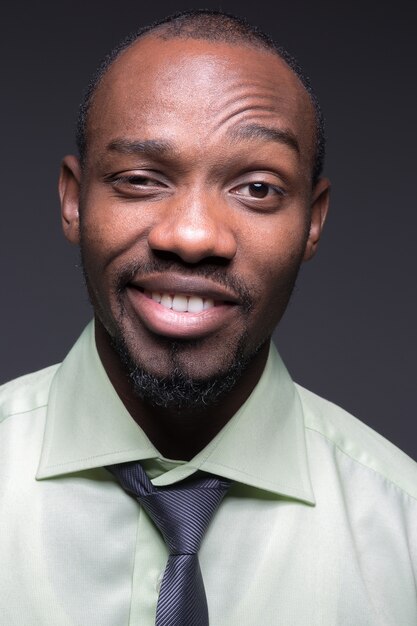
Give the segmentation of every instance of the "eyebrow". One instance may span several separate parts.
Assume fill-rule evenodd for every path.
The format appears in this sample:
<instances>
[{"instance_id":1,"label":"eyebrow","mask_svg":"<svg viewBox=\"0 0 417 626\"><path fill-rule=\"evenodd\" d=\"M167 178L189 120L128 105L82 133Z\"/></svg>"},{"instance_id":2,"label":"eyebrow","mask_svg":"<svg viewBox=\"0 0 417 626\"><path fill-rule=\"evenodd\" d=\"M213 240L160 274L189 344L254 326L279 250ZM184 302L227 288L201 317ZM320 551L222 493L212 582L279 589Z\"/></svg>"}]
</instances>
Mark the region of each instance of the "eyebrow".
<instances>
[{"instance_id":1,"label":"eyebrow","mask_svg":"<svg viewBox=\"0 0 417 626\"><path fill-rule=\"evenodd\" d=\"M158 158L171 156L174 152L174 147L171 142L163 140L136 140L116 139L108 144L107 149L113 151L128 155L137 155Z\"/></svg>"},{"instance_id":2,"label":"eyebrow","mask_svg":"<svg viewBox=\"0 0 417 626\"><path fill-rule=\"evenodd\" d=\"M160 139L142 140L114 139L107 145L108 150L118 152L122 154L143 156L144 155L153 158L164 158L172 157L175 153L175 147L173 143L169 141ZM297 140L294 134L290 130L269 127L258 124L248 124L228 131L228 136L232 139L261 139L287 145L298 153L300 153L300 148Z\"/></svg>"},{"instance_id":3,"label":"eyebrow","mask_svg":"<svg viewBox=\"0 0 417 626\"><path fill-rule=\"evenodd\" d=\"M300 149L299 144L294 134L290 130L269 127L258 124L249 124L234 129L228 132L228 135L233 139L262 139L275 142L289 146L298 153L300 153Z\"/></svg>"}]
</instances>

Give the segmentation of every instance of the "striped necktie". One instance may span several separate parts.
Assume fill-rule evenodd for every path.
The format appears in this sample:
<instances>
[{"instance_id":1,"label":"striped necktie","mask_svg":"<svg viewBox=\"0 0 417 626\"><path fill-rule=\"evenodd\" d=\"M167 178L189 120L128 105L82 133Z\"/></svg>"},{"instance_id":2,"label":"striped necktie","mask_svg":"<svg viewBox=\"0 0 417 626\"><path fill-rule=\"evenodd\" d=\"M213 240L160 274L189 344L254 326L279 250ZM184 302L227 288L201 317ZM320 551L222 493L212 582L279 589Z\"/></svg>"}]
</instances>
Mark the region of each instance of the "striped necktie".
<instances>
[{"instance_id":1,"label":"striped necktie","mask_svg":"<svg viewBox=\"0 0 417 626\"><path fill-rule=\"evenodd\" d=\"M117 478L123 489L133 495L143 507L160 531L169 550L169 556L162 580L156 611L156 626L208 626L209 622L206 596L197 554L204 535L214 513L231 484L229 480L209 475L187 480L165 487L154 487L138 461L113 465L106 468Z\"/></svg>"}]
</instances>

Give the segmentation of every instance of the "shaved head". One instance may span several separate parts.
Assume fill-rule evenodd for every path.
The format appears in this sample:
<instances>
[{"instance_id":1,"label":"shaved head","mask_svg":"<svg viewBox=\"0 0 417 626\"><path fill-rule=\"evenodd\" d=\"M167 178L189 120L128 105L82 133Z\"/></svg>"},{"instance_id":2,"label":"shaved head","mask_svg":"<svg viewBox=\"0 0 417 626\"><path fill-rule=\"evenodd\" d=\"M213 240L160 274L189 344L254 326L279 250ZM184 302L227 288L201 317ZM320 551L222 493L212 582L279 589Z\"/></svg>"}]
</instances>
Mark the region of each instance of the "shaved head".
<instances>
[{"instance_id":1,"label":"shaved head","mask_svg":"<svg viewBox=\"0 0 417 626\"><path fill-rule=\"evenodd\" d=\"M316 183L322 172L325 152L324 120L319 103L311 87L310 82L295 60L286 50L279 46L268 36L257 28L252 26L242 19L222 12L201 10L178 13L150 25L144 27L122 40L102 61L87 88L80 106L77 124L77 144L81 165L84 163L88 146L88 138L89 116L94 98L98 88L109 69L121 54L143 37L151 35L162 40L177 39L190 39L247 46L273 53L283 60L296 76L308 94L314 113L314 153L312 161L312 185Z\"/></svg>"},{"instance_id":2,"label":"shaved head","mask_svg":"<svg viewBox=\"0 0 417 626\"><path fill-rule=\"evenodd\" d=\"M207 28L201 36L195 29L178 30L176 21L174 30L164 24L138 37L111 58L90 96L84 166L74 156L64 159L61 182L64 228L70 241L81 245L84 272L97 323L97 335L104 351L111 348L112 363L117 365L122 380L132 381L138 398L147 405L177 411L202 411L239 387L246 394L249 388L245 376L256 382L266 361L270 337L288 302L301 263L315 254L327 210L329 182L322 177L312 186L316 141L315 110L309 93L287 62L267 45L242 39L239 29L227 30L226 35ZM192 309L183 311L184 301Z\"/></svg>"}]
</instances>

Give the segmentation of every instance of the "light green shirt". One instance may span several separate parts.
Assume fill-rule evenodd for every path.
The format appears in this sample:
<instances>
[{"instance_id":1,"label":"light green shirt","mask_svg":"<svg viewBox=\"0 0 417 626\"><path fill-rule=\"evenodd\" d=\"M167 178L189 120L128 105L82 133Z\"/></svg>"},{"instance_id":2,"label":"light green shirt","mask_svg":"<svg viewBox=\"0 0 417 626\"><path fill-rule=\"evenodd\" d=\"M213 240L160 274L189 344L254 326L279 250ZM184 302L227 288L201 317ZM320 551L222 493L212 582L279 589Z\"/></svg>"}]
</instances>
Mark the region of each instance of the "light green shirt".
<instances>
[{"instance_id":1,"label":"light green shirt","mask_svg":"<svg viewBox=\"0 0 417 626\"><path fill-rule=\"evenodd\" d=\"M141 459L155 485L169 485L201 469L235 481L211 523L199 553L212 626L417 626L417 465L387 441L341 409L294 384L273 346L263 375L249 399L212 442L188 463L163 459L125 409L109 381L97 354L91 323L63 363L7 384L0 390L0 626L154 626L159 585L168 556L162 537L137 502L123 491L103 465Z\"/></svg>"}]
</instances>

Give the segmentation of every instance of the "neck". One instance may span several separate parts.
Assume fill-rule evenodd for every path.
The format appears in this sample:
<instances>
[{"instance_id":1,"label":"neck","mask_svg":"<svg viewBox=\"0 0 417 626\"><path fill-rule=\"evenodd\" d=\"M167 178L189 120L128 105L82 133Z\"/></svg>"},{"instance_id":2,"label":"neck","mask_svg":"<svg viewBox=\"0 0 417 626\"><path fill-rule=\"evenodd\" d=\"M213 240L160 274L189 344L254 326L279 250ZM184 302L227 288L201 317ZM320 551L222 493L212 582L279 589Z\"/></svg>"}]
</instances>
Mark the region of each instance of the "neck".
<instances>
[{"instance_id":1,"label":"neck","mask_svg":"<svg viewBox=\"0 0 417 626\"><path fill-rule=\"evenodd\" d=\"M96 321L96 344L100 358L112 384L129 413L161 454L167 458L186 461L191 459L210 442L227 423L247 399L257 383L265 366L269 346L267 342L251 361L234 387L220 399L217 405L190 409L175 409L152 406L137 396L118 355L111 344L109 336L99 321Z\"/></svg>"}]
</instances>

